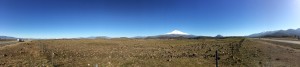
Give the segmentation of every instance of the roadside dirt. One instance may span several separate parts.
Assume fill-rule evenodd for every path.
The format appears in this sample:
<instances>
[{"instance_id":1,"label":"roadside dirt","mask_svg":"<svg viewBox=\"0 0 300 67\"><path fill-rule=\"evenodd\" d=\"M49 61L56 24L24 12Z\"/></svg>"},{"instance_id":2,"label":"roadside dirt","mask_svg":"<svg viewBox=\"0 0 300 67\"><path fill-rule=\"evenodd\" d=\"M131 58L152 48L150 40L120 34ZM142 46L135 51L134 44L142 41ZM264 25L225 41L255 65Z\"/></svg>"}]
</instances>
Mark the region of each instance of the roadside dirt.
<instances>
[{"instance_id":1,"label":"roadside dirt","mask_svg":"<svg viewBox=\"0 0 300 67\"><path fill-rule=\"evenodd\" d=\"M300 66L299 61L300 63L300 51L299 49L295 49L288 46L284 46L281 44L288 45L288 43L279 43L282 45L280 45L277 43L275 43L267 41L256 39L251 39L256 42L261 43L261 45L257 45L257 48L261 49L264 54L266 54L267 58L266 57L267 62L266 66L275 67L298 67ZM290 41L285 41L281 40L279 41L285 42L289 42ZM271 40L273 41L278 41L280 40ZM270 40L272 39L268 39Z\"/></svg>"}]
</instances>

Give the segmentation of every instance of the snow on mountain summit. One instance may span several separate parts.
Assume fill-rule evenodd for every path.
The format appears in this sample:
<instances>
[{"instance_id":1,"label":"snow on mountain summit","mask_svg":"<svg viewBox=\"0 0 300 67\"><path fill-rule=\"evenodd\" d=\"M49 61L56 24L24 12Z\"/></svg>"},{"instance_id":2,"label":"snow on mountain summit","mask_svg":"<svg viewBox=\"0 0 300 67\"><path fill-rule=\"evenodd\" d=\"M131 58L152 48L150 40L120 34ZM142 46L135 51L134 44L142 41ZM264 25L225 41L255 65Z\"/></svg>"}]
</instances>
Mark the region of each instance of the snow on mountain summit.
<instances>
[{"instance_id":1,"label":"snow on mountain summit","mask_svg":"<svg viewBox=\"0 0 300 67\"><path fill-rule=\"evenodd\" d=\"M165 34L175 34L184 35L188 35L188 33L185 33L178 30L175 30L173 31Z\"/></svg>"}]
</instances>

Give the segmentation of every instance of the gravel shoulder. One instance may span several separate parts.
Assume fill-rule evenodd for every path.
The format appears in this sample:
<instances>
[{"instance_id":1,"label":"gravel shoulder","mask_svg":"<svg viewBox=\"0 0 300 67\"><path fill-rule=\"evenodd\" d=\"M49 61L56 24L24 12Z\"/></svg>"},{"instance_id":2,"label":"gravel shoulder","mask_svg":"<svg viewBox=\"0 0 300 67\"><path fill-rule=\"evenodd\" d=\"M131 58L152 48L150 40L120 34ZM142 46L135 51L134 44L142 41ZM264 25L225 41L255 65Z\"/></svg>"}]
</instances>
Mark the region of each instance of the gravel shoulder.
<instances>
[{"instance_id":1,"label":"gravel shoulder","mask_svg":"<svg viewBox=\"0 0 300 67\"><path fill-rule=\"evenodd\" d=\"M300 45L300 41L287 40L284 40L272 39L260 38L263 40L274 41L287 43L297 44Z\"/></svg>"}]
</instances>

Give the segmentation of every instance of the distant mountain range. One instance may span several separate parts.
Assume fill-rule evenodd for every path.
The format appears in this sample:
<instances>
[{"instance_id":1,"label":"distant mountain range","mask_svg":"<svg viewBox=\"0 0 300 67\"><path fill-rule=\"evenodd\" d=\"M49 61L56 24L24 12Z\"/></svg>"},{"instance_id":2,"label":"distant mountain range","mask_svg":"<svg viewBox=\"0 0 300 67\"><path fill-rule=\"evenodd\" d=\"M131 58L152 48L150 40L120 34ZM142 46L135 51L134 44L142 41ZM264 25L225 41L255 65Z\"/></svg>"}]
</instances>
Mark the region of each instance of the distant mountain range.
<instances>
[{"instance_id":1,"label":"distant mountain range","mask_svg":"<svg viewBox=\"0 0 300 67\"><path fill-rule=\"evenodd\" d=\"M17 39L15 37L5 36L0 36L0 39Z\"/></svg>"},{"instance_id":2,"label":"distant mountain range","mask_svg":"<svg viewBox=\"0 0 300 67\"><path fill-rule=\"evenodd\" d=\"M180 30L176 30L172 31L172 32L161 35L149 36L142 36L132 37L130 38L141 39L193 39L210 38L215 38L212 36L199 36L193 35L179 31ZM300 28L296 29L281 30L271 31L270 31L258 33L249 35L250 36L244 36L247 37L295 37L300 36ZM88 37L72 38L60 38L63 39L111 39L111 37L103 36L91 36L93 37ZM17 39L16 37L6 36L0 36L0 39ZM219 35L217 36L215 37L217 38L223 38L223 36ZM243 36L226 36L229 37L245 37ZM129 38L127 37L119 37L122 38ZM33 39L35 38L30 38Z\"/></svg>"},{"instance_id":3,"label":"distant mountain range","mask_svg":"<svg viewBox=\"0 0 300 67\"><path fill-rule=\"evenodd\" d=\"M167 35L163 35L151 36L144 37L147 39L174 39L187 38L194 38L198 36L193 35L189 35L175 34L165 34Z\"/></svg>"},{"instance_id":4,"label":"distant mountain range","mask_svg":"<svg viewBox=\"0 0 300 67\"><path fill-rule=\"evenodd\" d=\"M249 35L248 37L295 37L300 36L300 28L296 29L294 29L282 30L270 31L258 33Z\"/></svg>"},{"instance_id":5,"label":"distant mountain range","mask_svg":"<svg viewBox=\"0 0 300 67\"><path fill-rule=\"evenodd\" d=\"M214 38L210 36L199 36L193 35L183 32L182 32L178 30L174 30L174 31L164 34L160 35L148 36L144 36L128 37L115 37L99 36L84 37L72 38L52 38L55 39L104 39L119 38L127 38L142 39L194 39L209 38ZM17 39L16 37L4 36L0 36L1 39ZM36 38L24 38L27 39L38 39ZM220 37L216 37L219 38L224 36L218 35ZM40 39L42 38L37 38Z\"/></svg>"}]
</instances>

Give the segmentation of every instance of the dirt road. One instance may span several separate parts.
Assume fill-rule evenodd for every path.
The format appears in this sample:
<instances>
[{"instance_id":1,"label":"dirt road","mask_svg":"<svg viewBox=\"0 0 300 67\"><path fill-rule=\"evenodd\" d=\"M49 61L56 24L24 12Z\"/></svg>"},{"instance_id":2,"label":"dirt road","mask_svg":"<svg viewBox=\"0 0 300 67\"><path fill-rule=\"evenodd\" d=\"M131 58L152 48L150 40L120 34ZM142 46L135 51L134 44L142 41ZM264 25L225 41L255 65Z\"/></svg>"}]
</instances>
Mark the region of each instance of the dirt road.
<instances>
[{"instance_id":1,"label":"dirt road","mask_svg":"<svg viewBox=\"0 0 300 67\"><path fill-rule=\"evenodd\" d=\"M288 40L282 40L272 39L260 38L263 40L274 41L287 43L297 44L300 45L300 41L296 41Z\"/></svg>"},{"instance_id":2,"label":"dirt road","mask_svg":"<svg viewBox=\"0 0 300 67\"><path fill-rule=\"evenodd\" d=\"M16 41L9 41L5 42L0 42L0 44L5 44L16 43Z\"/></svg>"},{"instance_id":3,"label":"dirt road","mask_svg":"<svg viewBox=\"0 0 300 67\"><path fill-rule=\"evenodd\" d=\"M0 41L0 47L11 44L19 43L16 41Z\"/></svg>"},{"instance_id":4,"label":"dirt road","mask_svg":"<svg viewBox=\"0 0 300 67\"><path fill-rule=\"evenodd\" d=\"M300 62L300 57L299 59L300 53L300 49L294 48L300 46L300 42L294 41L283 40L269 39L254 39L253 41L260 43L262 45L257 45L257 48L261 49L261 50L267 57L267 62L266 66L269 67L299 67L300 65L297 63ZM278 42L282 42L283 43L278 43ZM291 43L293 44L290 44Z\"/></svg>"}]
</instances>

